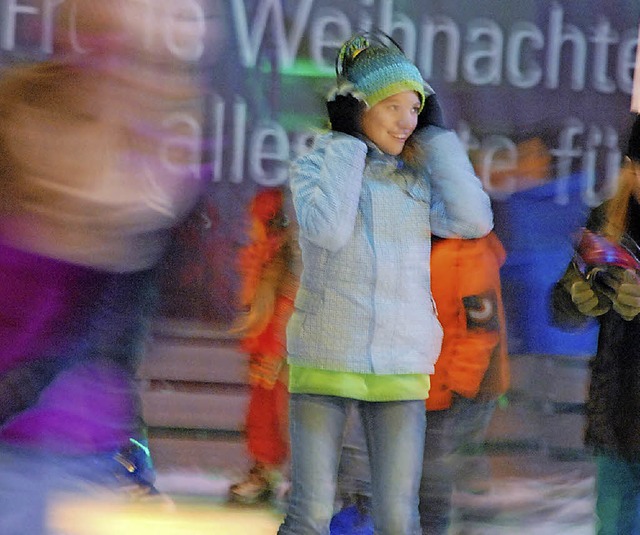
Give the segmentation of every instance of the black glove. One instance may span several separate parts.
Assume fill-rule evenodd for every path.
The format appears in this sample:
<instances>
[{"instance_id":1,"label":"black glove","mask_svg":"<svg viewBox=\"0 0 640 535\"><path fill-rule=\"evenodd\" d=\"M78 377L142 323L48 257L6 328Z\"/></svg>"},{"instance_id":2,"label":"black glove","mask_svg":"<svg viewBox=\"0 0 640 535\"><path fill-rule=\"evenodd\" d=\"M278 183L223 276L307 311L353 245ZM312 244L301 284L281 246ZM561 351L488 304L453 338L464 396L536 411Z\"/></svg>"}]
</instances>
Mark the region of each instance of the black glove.
<instances>
[{"instance_id":1,"label":"black glove","mask_svg":"<svg viewBox=\"0 0 640 535\"><path fill-rule=\"evenodd\" d=\"M339 94L332 100L327 101L326 105L332 130L356 137L359 137L361 133L361 121L365 106L363 102L348 94L344 95Z\"/></svg>"},{"instance_id":2,"label":"black glove","mask_svg":"<svg viewBox=\"0 0 640 535\"><path fill-rule=\"evenodd\" d=\"M436 126L442 128L446 128L443 113L435 94L430 94L425 100L423 108L418 117L416 129L417 130L424 128L430 125Z\"/></svg>"}]
</instances>

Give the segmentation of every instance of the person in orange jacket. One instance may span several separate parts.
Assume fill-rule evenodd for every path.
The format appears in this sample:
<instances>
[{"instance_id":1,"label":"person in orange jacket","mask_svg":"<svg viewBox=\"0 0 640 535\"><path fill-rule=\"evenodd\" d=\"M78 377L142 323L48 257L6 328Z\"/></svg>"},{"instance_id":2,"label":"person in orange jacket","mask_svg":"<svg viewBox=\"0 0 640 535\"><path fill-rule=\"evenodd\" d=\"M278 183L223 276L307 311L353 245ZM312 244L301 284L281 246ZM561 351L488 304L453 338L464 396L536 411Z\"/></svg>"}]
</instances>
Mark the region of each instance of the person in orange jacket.
<instances>
[{"instance_id":1,"label":"person in orange jacket","mask_svg":"<svg viewBox=\"0 0 640 535\"><path fill-rule=\"evenodd\" d=\"M248 365L250 393L245 425L248 453L254 464L245 479L232 485L229 490L231 501L248 504L275 498L283 481L283 469L289 453L288 424L288 395L286 383L287 374L285 340L285 326L293 310L293 301L297 287L295 238L292 221L286 214L284 188L267 188L257 192L249 207L251 226L248 243L239 252L239 267L242 281L240 299L245 311L234 324L233 332L241 336L240 347L249 357Z\"/></svg>"},{"instance_id":2,"label":"person in orange jacket","mask_svg":"<svg viewBox=\"0 0 640 535\"><path fill-rule=\"evenodd\" d=\"M494 231L481 239L433 239L431 262L432 291L444 333L442 349L431 378L431 387L426 404L428 420L420 495L420 514L423 534L436 535L446 533L450 522L452 493L454 486L476 491L489 475L488 459L481 453L486 431L495 409L498 397L507 391L509 384L509 364L507 350L505 318L501 292L500 269L506 258L506 252Z\"/></svg>"}]
</instances>

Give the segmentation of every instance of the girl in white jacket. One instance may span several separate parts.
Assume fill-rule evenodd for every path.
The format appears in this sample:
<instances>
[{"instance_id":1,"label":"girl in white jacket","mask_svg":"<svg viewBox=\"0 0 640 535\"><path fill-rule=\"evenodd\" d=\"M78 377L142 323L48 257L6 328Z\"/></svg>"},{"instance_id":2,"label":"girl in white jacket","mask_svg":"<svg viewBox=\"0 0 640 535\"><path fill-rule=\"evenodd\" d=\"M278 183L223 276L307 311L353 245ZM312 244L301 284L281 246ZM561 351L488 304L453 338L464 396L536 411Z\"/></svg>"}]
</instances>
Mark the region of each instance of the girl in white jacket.
<instances>
[{"instance_id":1,"label":"girl in white jacket","mask_svg":"<svg viewBox=\"0 0 640 535\"><path fill-rule=\"evenodd\" d=\"M430 234L478 238L492 230L491 206L456 135L444 128L435 94L395 43L361 34L344 43L337 60L338 86L327 104L332 131L318 138L312 150L293 163L290 185L298 223L303 268L293 314L286 330L290 369L290 423L292 466L292 486L288 512L280 531L281 535L326 534L333 511L336 479L346 415L353 404L360 411L367 439L372 475L373 513L376 533L398 535L419 533L418 495L425 431L424 403L443 334L431 299L429 275Z\"/></svg>"}]
</instances>

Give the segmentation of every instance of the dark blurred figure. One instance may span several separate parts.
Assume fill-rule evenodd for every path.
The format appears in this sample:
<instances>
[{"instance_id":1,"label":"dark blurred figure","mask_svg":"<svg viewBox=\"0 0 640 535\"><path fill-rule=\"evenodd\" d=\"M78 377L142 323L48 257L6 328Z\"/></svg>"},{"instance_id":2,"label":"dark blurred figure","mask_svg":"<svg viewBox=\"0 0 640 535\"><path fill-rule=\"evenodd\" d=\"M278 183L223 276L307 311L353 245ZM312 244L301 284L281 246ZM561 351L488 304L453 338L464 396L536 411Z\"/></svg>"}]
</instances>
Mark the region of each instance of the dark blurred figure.
<instances>
[{"instance_id":1,"label":"dark blurred figure","mask_svg":"<svg viewBox=\"0 0 640 535\"><path fill-rule=\"evenodd\" d=\"M432 291L444 332L443 345L432 376L429 397L426 401L427 415L427 426L420 495L420 514L423 535L445 535L451 522L453 491L483 492L491 478L490 462L484 451L485 436L499 397L507 391L509 384L509 363L507 351L506 328L500 277L500 269L506 258L506 252L494 232L477 239L433 239L431 262Z\"/></svg>"},{"instance_id":2,"label":"dark blurred figure","mask_svg":"<svg viewBox=\"0 0 640 535\"><path fill-rule=\"evenodd\" d=\"M198 130L187 121L172 120L191 111L194 123L198 122L198 89L191 71L169 55L143 47L137 34L139 2L86 0L59 6L60 21L56 55L50 61L9 69L0 81L0 141L2 180L0 184L0 535L51 534L46 521L58 493L86 493L108 489L114 491L152 485L151 470L146 457L135 373L143 353L148 326L156 301L155 268L164 255L172 228L186 216L198 194ZM166 16L163 2L156 3L157 17ZM77 22L72 33L64 25L70 20ZM78 42L85 48L78 54Z\"/></svg>"},{"instance_id":3,"label":"dark blurred figure","mask_svg":"<svg viewBox=\"0 0 640 535\"><path fill-rule=\"evenodd\" d=\"M580 328L596 317L600 325L597 352L590 364L591 374L586 410L587 423L585 441L595 454L597 471L596 475L598 535L635 535L640 533L640 374L640 273L636 243L640 241L640 116L635 119L628 147L627 156L620 173L617 191L613 197L591 212L576 256L553 289L552 302L555 322L563 328Z\"/></svg>"}]
</instances>

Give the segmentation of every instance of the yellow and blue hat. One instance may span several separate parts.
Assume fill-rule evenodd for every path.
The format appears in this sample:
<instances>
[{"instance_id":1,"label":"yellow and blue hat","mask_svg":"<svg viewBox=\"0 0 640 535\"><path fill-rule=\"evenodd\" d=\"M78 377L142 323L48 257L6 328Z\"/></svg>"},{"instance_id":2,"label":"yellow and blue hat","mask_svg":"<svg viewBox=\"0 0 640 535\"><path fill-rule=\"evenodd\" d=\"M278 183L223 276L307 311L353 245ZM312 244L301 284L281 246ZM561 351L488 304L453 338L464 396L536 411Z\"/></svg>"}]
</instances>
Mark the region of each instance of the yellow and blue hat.
<instances>
[{"instance_id":1,"label":"yellow and blue hat","mask_svg":"<svg viewBox=\"0 0 640 535\"><path fill-rule=\"evenodd\" d=\"M366 34L360 34L353 37L343 44L336 59L336 70L338 81L338 87L352 86L352 95L364 101L370 107L387 98L402 91L413 90L419 95L421 102L420 110L424 105L426 96L434 92L423 79L418 69L405 55L402 50L391 38L387 36L388 43L383 42L380 38Z\"/></svg>"}]
</instances>

